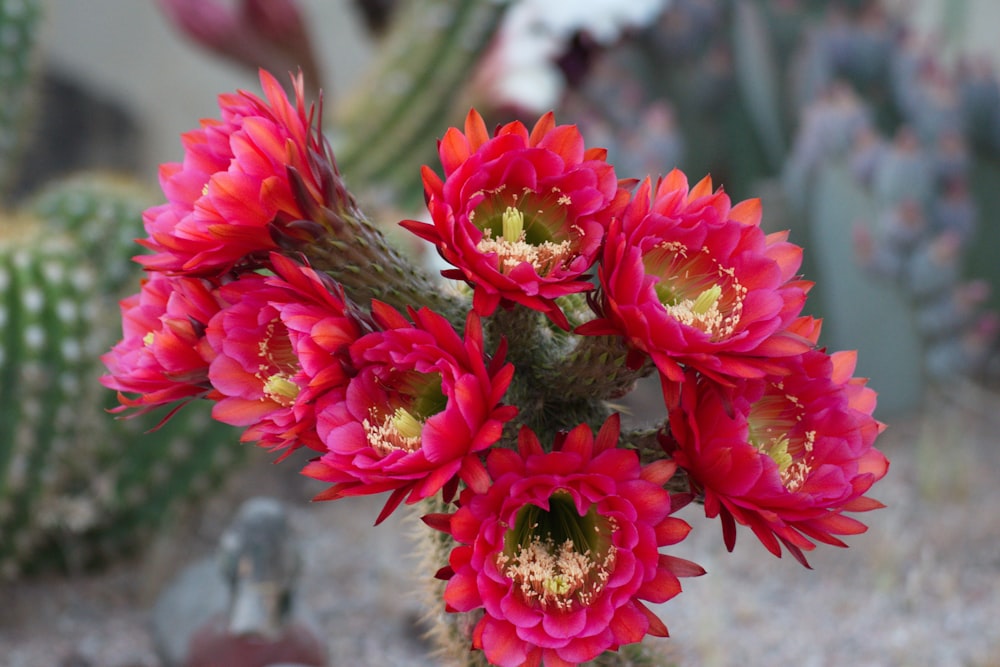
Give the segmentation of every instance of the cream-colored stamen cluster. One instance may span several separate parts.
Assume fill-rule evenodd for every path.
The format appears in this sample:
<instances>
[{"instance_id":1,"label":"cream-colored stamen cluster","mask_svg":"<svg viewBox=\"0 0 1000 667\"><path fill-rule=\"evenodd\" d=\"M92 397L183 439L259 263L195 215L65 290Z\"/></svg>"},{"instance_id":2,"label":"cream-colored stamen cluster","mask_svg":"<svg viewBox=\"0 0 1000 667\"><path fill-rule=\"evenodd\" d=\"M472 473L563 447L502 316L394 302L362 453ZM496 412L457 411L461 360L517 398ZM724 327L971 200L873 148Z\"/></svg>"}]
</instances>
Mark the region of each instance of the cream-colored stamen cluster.
<instances>
[{"instance_id":1,"label":"cream-colored stamen cluster","mask_svg":"<svg viewBox=\"0 0 1000 667\"><path fill-rule=\"evenodd\" d=\"M499 569L514 582L524 599L529 602L537 602L543 609L554 608L565 611L581 606L589 606L604 588L613 570L616 558L616 548L611 544L602 559L588 550L582 553L577 550L573 540L567 539L557 546L550 536L543 540L537 534L529 544L522 544L515 555L509 556L501 552L497 562Z\"/></svg>"},{"instance_id":2,"label":"cream-colored stamen cluster","mask_svg":"<svg viewBox=\"0 0 1000 667\"><path fill-rule=\"evenodd\" d=\"M802 421L804 406L796 396L786 393L782 395L766 395L754 404L750 419L750 441L758 450L772 458L778 466L780 478L783 484L791 493L801 488L812 469L812 454L815 445L816 431L807 431L801 441L793 442L789 434L795 423ZM782 383L772 385L779 390L783 390ZM794 418L788 411L794 410Z\"/></svg>"},{"instance_id":3,"label":"cream-colored stamen cluster","mask_svg":"<svg viewBox=\"0 0 1000 667\"><path fill-rule=\"evenodd\" d=\"M792 492L799 490L806 480L812 469L812 453L814 449L816 433L815 431L807 431L802 443L803 452L802 457L797 460L792 462L781 471L781 478L783 483L788 490Z\"/></svg>"},{"instance_id":4,"label":"cream-colored stamen cluster","mask_svg":"<svg viewBox=\"0 0 1000 667\"><path fill-rule=\"evenodd\" d=\"M289 345L279 346L272 345L272 341L275 337L277 320L272 320L268 325L263 339L258 343L258 354L261 362L255 375L262 383L262 400L267 399L286 407L292 405L300 392L300 387L291 379L297 371L297 361L294 354Z\"/></svg>"},{"instance_id":5,"label":"cream-colored stamen cluster","mask_svg":"<svg viewBox=\"0 0 1000 667\"><path fill-rule=\"evenodd\" d=\"M399 407L394 412L378 419L373 408L371 416L373 420L365 419L361 422L369 444L380 456L384 456L393 451L401 450L407 452L413 452L420 448L423 422L409 412L405 408Z\"/></svg>"},{"instance_id":6,"label":"cream-colored stamen cluster","mask_svg":"<svg viewBox=\"0 0 1000 667\"><path fill-rule=\"evenodd\" d=\"M562 267L572 253L572 243L569 239L556 243L546 241L537 245L527 242L524 227L524 214L516 208L508 206L503 214L502 221L503 234L501 238L493 238L492 230L488 228L484 230L484 235L477 245L477 250L484 254L497 253L499 269L503 274L509 272L524 262L530 263L540 277Z\"/></svg>"},{"instance_id":7,"label":"cream-colored stamen cluster","mask_svg":"<svg viewBox=\"0 0 1000 667\"><path fill-rule=\"evenodd\" d=\"M742 316L744 299L748 290L737 281L734 268L722 266L713 259L709 258L714 266L715 276L718 282L714 282L695 297L679 299L671 303L663 303L664 308L673 318L686 325L694 327L708 334L713 341L724 340L734 334ZM683 282L705 278L700 275L692 276L690 273L693 262L688 262L688 248L679 242L663 242L656 247L675 256L672 268L678 271L673 277ZM700 252L710 255L710 250L704 246Z\"/></svg>"}]
</instances>

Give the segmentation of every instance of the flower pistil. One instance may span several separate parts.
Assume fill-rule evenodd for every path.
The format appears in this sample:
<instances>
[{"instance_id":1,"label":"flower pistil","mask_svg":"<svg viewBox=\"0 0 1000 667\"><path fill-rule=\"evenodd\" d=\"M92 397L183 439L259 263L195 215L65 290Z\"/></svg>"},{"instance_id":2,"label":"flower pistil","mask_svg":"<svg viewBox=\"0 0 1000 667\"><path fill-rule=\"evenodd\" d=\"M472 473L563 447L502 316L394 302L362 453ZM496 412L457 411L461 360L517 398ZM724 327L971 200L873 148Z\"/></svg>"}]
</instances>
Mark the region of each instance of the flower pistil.
<instances>
[{"instance_id":1,"label":"flower pistil","mask_svg":"<svg viewBox=\"0 0 1000 667\"><path fill-rule=\"evenodd\" d=\"M301 388L292 379L299 369L298 359L291 347L287 332L282 325L279 332L280 319L276 318L270 321L258 346L258 356L260 360L256 376L262 383L262 399L267 398L284 407L292 406Z\"/></svg>"},{"instance_id":2,"label":"flower pistil","mask_svg":"<svg viewBox=\"0 0 1000 667\"><path fill-rule=\"evenodd\" d=\"M422 430L424 421L415 416L405 408L399 407L393 412L385 416L380 420L376 415L376 410L372 409L372 420L367 419L362 422L369 444L383 457L392 451L399 450L407 452L413 452L420 448Z\"/></svg>"}]
</instances>

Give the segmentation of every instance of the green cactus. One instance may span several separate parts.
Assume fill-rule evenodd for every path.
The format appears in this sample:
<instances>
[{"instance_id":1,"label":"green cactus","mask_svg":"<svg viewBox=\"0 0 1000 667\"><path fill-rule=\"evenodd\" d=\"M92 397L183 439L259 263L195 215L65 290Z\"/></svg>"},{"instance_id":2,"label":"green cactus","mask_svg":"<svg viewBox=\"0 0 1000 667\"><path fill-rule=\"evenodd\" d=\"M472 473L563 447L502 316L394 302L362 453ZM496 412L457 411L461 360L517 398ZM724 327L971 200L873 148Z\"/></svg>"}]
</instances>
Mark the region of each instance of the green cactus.
<instances>
[{"instance_id":1,"label":"green cactus","mask_svg":"<svg viewBox=\"0 0 1000 667\"><path fill-rule=\"evenodd\" d=\"M118 422L105 413L115 402L113 394L100 389L96 379L104 370L99 358L121 335L116 299L137 280L139 270L130 259L136 248L130 240L141 233L140 212L149 199L132 184L88 176L49 188L33 202L34 215L4 220L0 233L0 497L0 579L53 567L75 569L98 564L137 546L170 516L171 509L208 491L243 455L235 430L210 419L206 405L188 406L158 430L156 414Z\"/></svg>"},{"instance_id":2,"label":"green cactus","mask_svg":"<svg viewBox=\"0 0 1000 667\"><path fill-rule=\"evenodd\" d=\"M54 567L75 569L95 564L134 547L163 521L177 503L205 490L241 456L234 429L212 422L204 406L183 411L161 429L142 436L156 425L156 416L117 422L105 412L114 402L114 394L100 389L97 380L103 370L99 357L121 336L117 299L133 289L142 271L130 258L140 249L132 241L142 234L141 211L152 201L149 193L122 179L88 176L50 187L28 208L14 216L0 212L0 538L0 580ZM33 94L35 42L41 16L40 3L33 0L0 0L0 196L16 172L18 151L28 132L26 122Z\"/></svg>"},{"instance_id":3,"label":"green cactus","mask_svg":"<svg viewBox=\"0 0 1000 667\"><path fill-rule=\"evenodd\" d=\"M141 221L142 211L156 200L152 192L134 182L118 175L85 173L58 182L37 193L28 205L30 212L45 222L45 227L53 232L72 238L86 250L88 261L100 269L98 277L98 293L120 296L135 289L135 282L140 273L132 258L143 250L134 242L143 232Z\"/></svg>"},{"instance_id":4,"label":"green cactus","mask_svg":"<svg viewBox=\"0 0 1000 667\"><path fill-rule=\"evenodd\" d=\"M507 3L493 0L418 0L401 4L381 45L379 57L366 81L337 112L334 127L334 147L338 162L352 189L377 188L388 193L399 206L414 208L422 203L419 165L434 160L434 138L442 136L447 127L461 121L468 109L463 90L480 55L489 45Z\"/></svg>"},{"instance_id":5,"label":"green cactus","mask_svg":"<svg viewBox=\"0 0 1000 667\"><path fill-rule=\"evenodd\" d=\"M924 350L913 321L913 310L902 294L890 284L874 282L858 269L850 236L844 233L849 223L871 224L876 207L870 195L856 183L843 164L825 164L814 180L809 195L810 209L807 213L810 235L807 246L822 249L815 259L817 272L824 276L837 276L836 280L822 280L817 284L815 297L821 300L824 308L837 314L825 323L823 337L832 350L860 348L859 369L879 390L883 409L893 412L918 403L924 381L922 365L913 361L922 358Z\"/></svg>"},{"instance_id":6,"label":"green cactus","mask_svg":"<svg viewBox=\"0 0 1000 667\"><path fill-rule=\"evenodd\" d=\"M35 44L38 25L42 14L39 0L0 0L0 157L0 197L10 185L15 158L25 135L25 126L32 98L32 81L35 68Z\"/></svg>"},{"instance_id":7,"label":"green cactus","mask_svg":"<svg viewBox=\"0 0 1000 667\"><path fill-rule=\"evenodd\" d=\"M699 3L674 3L665 10L668 16L611 51L609 59L617 69L580 90L589 107L624 137L642 108L621 109L625 80L640 85L645 102L668 102L673 112L673 133L684 147L679 164L693 179L708 174L736 200L756 196L764 198L764 226L770 230L791 229L791 241L806 247L802 274L821 285L810 300L809 311L829 320L819 343L835 348L860 349L858 373L869 376L882 395L879 406L886 412L916 407L927 384L965 375L996 382L996 344L990 342L990 308L1000 308L1000 272L992 252L999 233L987 221L987 212L995 209L997 160L1000 155L1000 91L995 74L972 63L950 68L935 53L921 51L905 39L907 18L878 0L839 0L835 2L769 3L756 0L717 0ZM990 297L974 311L957 296L955 313L947 313L948 287L940 280L928 290L929 261L900 280L865 271L851 242L852 227L879 240L884 220L903 199L919 200L928 236L951 230L941 219L951 211L965 239L962 252L947 269L955 274L953 289L960 293L961 281L982 278L993 288ZM923 177L912 167L888 164L884 157L906 131L913 134L914 152L923 152ZM982 220L970 235L963 219L955 192L965 187ZM939 314L956 319L953 330L927 325ZM895 343L890 349L880 336L889 334Z\"/></svg>"}]
</instances>

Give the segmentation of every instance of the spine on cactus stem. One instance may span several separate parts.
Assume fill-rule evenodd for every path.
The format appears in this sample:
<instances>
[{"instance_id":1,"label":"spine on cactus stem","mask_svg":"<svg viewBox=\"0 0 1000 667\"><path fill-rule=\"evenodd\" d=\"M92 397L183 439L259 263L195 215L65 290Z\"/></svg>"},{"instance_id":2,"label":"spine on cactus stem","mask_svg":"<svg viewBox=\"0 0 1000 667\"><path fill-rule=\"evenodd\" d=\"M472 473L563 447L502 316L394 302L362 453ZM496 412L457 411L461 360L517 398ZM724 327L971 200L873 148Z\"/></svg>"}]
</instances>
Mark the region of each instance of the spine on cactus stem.
<instances>
[{"instance_id":1,"label":"spine on cactus stem","mask_svg":"<svg viewBox=\"0 0 1000 667\"><path fill-rule=\"evenodd\" d=\"M140 222L143 210L155 200L155 195L146 188L119 176L99 173L83 173L48 185L32 197L26 206L34 215L43 220L51 231L72 237L81 247L94 265L101 269L97 280L104 293L119 296L133 289L138 270L132 256L136 254L135 237L142 232Z\"/></svg>"},{"instance_id":2,"label":"spine on cactus stem","mask_svg":"<svg viewBox=\"0 0 1000 667\"><path fill-rule=\"evenodd\" d=\"M419 594L425 610L425 622L428 628L427 634L443 664L454 664L463 667L489 667L482 652L469 650L471 636L474 628L479 619L476 613L450 613L446 611L444 597L445 581L437 577L421 576L423 587ZM414 552L416 556L418 570L425 573L433 573L447 563L455 542L448 534L434 530L429 530L421 521L421 517L450 511L449 506L438 497L432 497L412 506L409 516L413 525Z\"/></svg>"},{"instance_id":3,"label":"spine on cactus stem","mask_svg":"<svg viewBox=\"0 0 1000 667\"><path fill-rule=\"evenodd\" d=\"M93 268L75 265L78 256L68 238L48 237L43 242L32 239L39 228L34 221L5 219L5 228L19 227L22 231L0 238L0 531L5 537L0 548L0 574L10 575L32 554L42 540L34 522L44 519L38 509L67 466L78 456L76 439L83 429L96 427L101 413L99 399L85 389L92 350L87 341L97 313L81 306L97 281Z\"/></svg>"},{"instance_id":4,"label":"spine on cactus stem","mask_svg":"<svg viewBox=\"0 0 1000 667\"><path fill-rule=\"evenodd\" d=\"M491 315L483 320L489 349L495 349L502 344L506 349L506 358L517 370L507 393L507 401L519 407L519 415L506 425L504 432L509 442L515 442L518 429L524 424L537 433L551 438L568 423L586 423L597 429L608 415L609 410L603 399L608 396L600 396L589 387L568 388L569 380L561 375L567 371L563 364L570 337L566 332L552 324L541 312L521 305L501 306Z\"/></svg>"}]
</instances>

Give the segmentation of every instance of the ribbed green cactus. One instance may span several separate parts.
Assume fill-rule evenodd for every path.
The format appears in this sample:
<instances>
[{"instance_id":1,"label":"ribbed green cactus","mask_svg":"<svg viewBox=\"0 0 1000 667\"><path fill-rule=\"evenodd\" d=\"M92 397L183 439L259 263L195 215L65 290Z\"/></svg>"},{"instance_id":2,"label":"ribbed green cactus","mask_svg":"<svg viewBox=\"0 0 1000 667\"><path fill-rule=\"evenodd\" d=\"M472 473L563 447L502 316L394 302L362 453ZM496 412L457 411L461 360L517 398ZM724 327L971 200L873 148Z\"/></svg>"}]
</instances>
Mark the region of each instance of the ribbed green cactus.
<instances>
[{"instance_id":1,"label":"ribbed green cactus","mask_svg":"<svg viewBox=\"0 0 1000 667\"><path fill-rule=\"evenodd\" d=\"M0 0L0 197L8 187L14 160L24 136L24 126L32 95L32 81L35 63L35 44L38 24L41 17L40 1L36 0Z\"/></svg>"},{"instance_id":2,"label":"ribbed green cactus","mask_svg":"<svg viewBox=\"0 0 1000 667\"><path fill-rule=\"evenodd\" d=\"M845 229L851 221L873 221L876 208L871 197L852 178L844 166L833 163L823 167L816 175L810 189L809 210L805 212L810 228L810 246L823 249L815 259L817 272L825 276L837 276L837 280L825 280L818 283L816 297L822 300L825 308L837 315L827 320L823 335L830 345L838 349L863 346L867 372L878 378L883 408L897 410L920 403L923 378L923 365L914 361L923 358L924 347L918 335L913 312L903 295L892 285L873 281L861 271L843 269L856 266L850 234L845 234Z\"/></svg>"},{"instance_id":3,"label":"ribbed green cactus","mask_svg":"<svg viewBox=\"0 0 1000 667\"><path fill-rule=\"evenodd\" d=\"M93 267L99 267L97 293L116 297L135 291L137 277L141 274L132 258L143 250L134 241L144 234L141 222L142 211L156 200L153 192L123 177L110 174L85 173L58 182L36 194L28 205L30 214L44 221L44 227L53 233L68 237L86 251L87 260Z\"/></svg>"},{"instance_id":4,"label":"ribbed green cactus","mask_svg":"<svg viewBox=\"0 0 1000 667\"><path fill-rule=\"evenodd\" d=\"M469 105L463 92L472 71L490 42L507 3L494 0L416 0L400 4L390 30L381 43L380 55L365 83L337 111L333 128L334 147L338 162L352 189L378 189L396 200L397 205L413 208L422 202L419 165L434 160L434 138L439 138L449 126L461 122Z\"/></svg>"},{"instance_id":5,"label":"ribbed green cactus","mask_svg":"<svg viewBox=\"0 0 1000 667\"><path fill-rule=\"evenodd\" d=\"M166 519L177 503L208 489L241 455L234 430L211 420L204 405L184 410L166 426L147 435L159 416L117 422L107 414L115 399L96 382L103 370L99 357L121 336L117 299L134 290L141 272L131 258L139 249L133 240L142 234L141 211L154 200L150 193L122 180L90 175L52 186L16 215L0 213L0 580L50 567L83 568L133 547ZM29 129L26 122L33 95L34 48L41 15L40 3L34 0L0 0L0 200L17 167L18 151Z\"/></svg>"},{"instance_id":6,"label":"ribbed green cactus","mask_svg":"<svg viewBox=\"0 0 1000 667\"><path fill-rule=\"evenodd\" d=\"M118 422L106 413L115 398L96 383L104 368L98 358L121 336L117 298L132 289L140 271L130 259L137 248L130 240L141 234L141 209L150 202L148 194L125 182L89 177L50 187L18 219L4 218L0 230L0 535L0 578L51 567L74 568L89 566L135 546L165 520L178 502L208 491L243 454L234 430L211 420L204 405L189 406L158 430L153 430L161 416L152 415Z\"/></svg>"}]
</instances>

